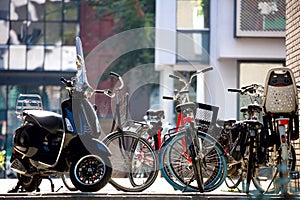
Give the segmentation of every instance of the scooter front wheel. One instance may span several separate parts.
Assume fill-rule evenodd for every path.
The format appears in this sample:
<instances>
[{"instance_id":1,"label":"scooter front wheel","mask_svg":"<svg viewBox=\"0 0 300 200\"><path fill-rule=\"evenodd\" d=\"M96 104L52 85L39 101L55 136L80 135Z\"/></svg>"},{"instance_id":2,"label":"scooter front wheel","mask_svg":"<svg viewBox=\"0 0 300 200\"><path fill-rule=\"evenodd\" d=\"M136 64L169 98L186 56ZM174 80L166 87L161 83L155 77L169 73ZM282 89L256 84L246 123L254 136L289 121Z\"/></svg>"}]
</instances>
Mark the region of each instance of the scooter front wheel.
<instances>
[{"instance_id":1,"label":"scooter front wheel","mask_svg":"<svg viewBox=\"0 0 300 200\"><path fill-rule=\"evenodd\" d=\"M71 163L70 174L70 178L74 186L79 190L83 192L95 192L99 190L105 186L108 182L110 180L112 171L110 158L106 156L89 155L87 155L82 157L76 162Z\"/></svg>"}]
</instances>

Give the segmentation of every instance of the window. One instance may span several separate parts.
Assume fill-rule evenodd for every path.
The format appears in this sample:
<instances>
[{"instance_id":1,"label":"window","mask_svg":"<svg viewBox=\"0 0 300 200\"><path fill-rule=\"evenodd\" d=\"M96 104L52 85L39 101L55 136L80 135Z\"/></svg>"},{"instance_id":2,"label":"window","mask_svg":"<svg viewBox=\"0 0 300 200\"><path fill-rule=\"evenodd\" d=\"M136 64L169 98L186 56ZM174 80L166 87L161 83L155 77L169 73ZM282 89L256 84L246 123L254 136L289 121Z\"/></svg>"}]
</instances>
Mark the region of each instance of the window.
<instances>
[{"instance_id":1,"label":"window","mask_svg":"<svg viewBox=\"0 0 300 200\"><path fill-rule=\"evenodd\" d=\"M209 58L209 39L210 41L209 32L209 0L177 0L177 63L191 62L195 63L208 64Z\"/></svg>"},{"instance_id":2,"label":"window","mask_svg":"<svg viewBox=\"0 0 300 200\"><path fill-rule=\"evenodd\" d=\"M79 33L79 16L80 0L10 0L0 1L0 27L1 31L0 46L0 70L53 70L57 71L74 70L75 58L75 46L74 44L75 38ZM73 59L66 62L62 60L70 55L74 55Z\"/></svg>"},{"instance_id":3,"label":"window","mask_svg":"<svg viewBox=\"0 0 300 200\"><path fill-rule=\"evenodd\" d=\"M264 86L267 73L269 69L274 67L285 66L284 62L239 62L239 87L241 87L249 85L255 83L255 84L259 84ZM247 106L247 105L251 103L251 99L248 96L244 95L239 95L239 107ZM240 115L240 119L242 119L243 118L241 114Z\"/></svg>"}]
</instances>

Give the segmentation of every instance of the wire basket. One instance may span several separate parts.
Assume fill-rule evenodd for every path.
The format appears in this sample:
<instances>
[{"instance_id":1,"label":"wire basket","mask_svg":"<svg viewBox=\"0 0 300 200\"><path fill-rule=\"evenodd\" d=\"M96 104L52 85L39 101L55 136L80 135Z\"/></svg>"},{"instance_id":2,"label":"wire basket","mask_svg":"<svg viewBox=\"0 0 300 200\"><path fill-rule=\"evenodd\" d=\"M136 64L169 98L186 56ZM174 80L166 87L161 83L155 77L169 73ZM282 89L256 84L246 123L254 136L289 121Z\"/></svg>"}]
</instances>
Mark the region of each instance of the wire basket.
<instances>
[{"instance_id":1,"label":"wire basket","mask_svg":"<svg viewBox=\"0 0 300 200\"><path fill-rule=\"evenodd\" d=\"M219 108L219 107L214 106L206 104L200 103L194 103L198 106L197 107L195 111L195 121L198 128L201 131L208 133L210 129L212 124L216 124Z\"/></svg>"},{"instance_id":2,"label":"wire basket","mask_svg":"<svg viewBox=\"0 0 300 200\"><path fill-rule=\"evenodd\" d=\"M128 120L128 109L129 101L128 103L129 94L127 93L120 93L118 97L119 103L119 107L120 117L118 120L118 114L116 113L114 113L115 117L114 118L116 121L118 127L123 128L127 126Z\"/></svg>"}]
</instances>

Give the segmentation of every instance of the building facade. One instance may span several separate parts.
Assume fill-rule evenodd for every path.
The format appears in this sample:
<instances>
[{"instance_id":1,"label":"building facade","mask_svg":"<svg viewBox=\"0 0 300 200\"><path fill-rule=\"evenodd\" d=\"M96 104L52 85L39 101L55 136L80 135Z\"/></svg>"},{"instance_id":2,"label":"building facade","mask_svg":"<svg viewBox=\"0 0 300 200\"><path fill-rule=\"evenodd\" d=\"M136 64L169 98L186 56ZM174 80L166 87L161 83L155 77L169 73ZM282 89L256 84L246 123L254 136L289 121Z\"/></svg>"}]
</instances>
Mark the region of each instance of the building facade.
<instances>
[{"instance_id":1,"label":"building facade","mask_svg":"<svg viewBox=\"0 0 300 200\"><path fill-rule=\"evenodd\" d=\"M0 148L5 148L9 159L12 146L13 131L22 123L16 118L15 107L17 96L21 93L33 93L38 94L42 97L44 109L60 113L60 102L68 96L60 81L61 77L69 78L75 74L76 68L75 60L76 56L75 41L75 36L81 36L85 51L89 51L95 47L99 42L109 37L112 33L113 19L109 18L101 21L96 18L97 12L87 5L85 0L0 0L0 28L1 32L0 43Z\"/></svg>"},{"instance_id":2,"label":"building facade","mask_svg":"<svg viewBox=\"0 0 300 200\"><path fill-rule=\"evenodd\" d=\"M270 67L279 66L285 66L285 1L281 0L277 1L243 0L235 0L217 1L219 0L201 1L167 0L165 1L157 1L156 18L156 28L166 30L171 34L163 34L156 36L158 47L162 49L160 41L166 41L169 43L163 47L169 49L168 53L162 51L156 50L156 63L157 69L161 71L161 84L168 85L171 89L171 84L164 78L170 73L177 73L181 71L195 70L210 66L215 69L211 72L207 72L203 77L199 77L196 91L197 99L220 107L219 118L239 118L239 108L246 99L240 99L237 94L231 94L227 92L227 88L238 88L253 83L258 83L263 84L266 72ZM184 57L186 60L179 59L178 55ZM184 22L184 17L189 19ZM191 39L186 43L186 38ZM167 93L171 91L161 91Z\"/></svg>"}]
</instances>

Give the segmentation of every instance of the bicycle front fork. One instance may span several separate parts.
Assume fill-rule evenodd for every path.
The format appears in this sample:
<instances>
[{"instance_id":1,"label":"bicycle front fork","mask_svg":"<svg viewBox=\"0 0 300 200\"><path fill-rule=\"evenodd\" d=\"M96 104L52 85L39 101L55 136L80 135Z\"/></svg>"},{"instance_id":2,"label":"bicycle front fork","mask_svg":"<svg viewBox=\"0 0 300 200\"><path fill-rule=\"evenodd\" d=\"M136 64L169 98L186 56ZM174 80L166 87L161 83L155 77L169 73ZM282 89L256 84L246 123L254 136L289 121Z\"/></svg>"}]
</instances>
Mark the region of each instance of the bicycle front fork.
<instances>
[{"instance_id":1,"label":"bicycle front fork","mask_svg":"<svg viewBox=\"0 0 300 200\"><path fill-rule=\"evenodd\" d=\"M289 128L287 127L289 124L289 119L287 118L278 118L280 119L276 119L277 123L278 133L279 133L281 149L281 154L280 168L279 170L280 174L280 178L281 192L284 193L282 194L287 193L287 187L289 180L288 162L289 158L289 147L288 145L286 131Z\"/></svg>"}]
</instances>

